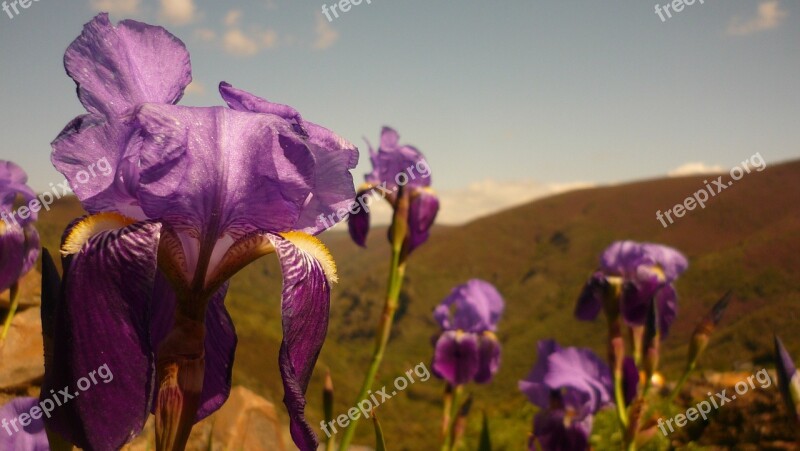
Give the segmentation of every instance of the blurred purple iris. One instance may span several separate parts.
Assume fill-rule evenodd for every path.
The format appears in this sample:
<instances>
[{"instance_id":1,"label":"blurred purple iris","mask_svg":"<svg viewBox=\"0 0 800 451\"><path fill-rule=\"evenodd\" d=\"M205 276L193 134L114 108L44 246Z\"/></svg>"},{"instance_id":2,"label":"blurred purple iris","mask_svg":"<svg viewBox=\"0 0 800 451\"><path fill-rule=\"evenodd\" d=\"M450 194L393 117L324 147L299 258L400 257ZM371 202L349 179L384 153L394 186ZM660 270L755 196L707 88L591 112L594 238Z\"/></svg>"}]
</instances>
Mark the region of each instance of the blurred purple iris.
<instances>
[{"instance_id":1,"label":"blurred purple iris","mask_svg":"<svg viewBox=\"0 0 800 451\"><path fill-rule=\"evenodd\" d=\"M359 246L365 246L370 224L370 214L367 200L374 194L384 198L396 209L400 202L400 197L404 196L408 198L409 204L407 215L408 232L403 245L406 256L428 239L430 231L439 209L439 200L430 188L431 182L430 168L422 153L412 145L399 145L399 135L393 128L383 127L379 148L377 152L368 144L373 171L365 176L366 183L359 188L356 199L360 205L356 212L349 215L348 224L351 237ZM388 240L392 241L392 233L390 229Z\"/></svg>"},{"instance_id":2,"label":"blurred purple iris","mask_svg":"<svg viewBox=\"0 0 800 451\"><path fill-rule=\"evenodd\" d=\"M588 449L588 439L592 429L594 415L602 408L611 404L613 390L610 370L604 362L588 349L570 348L562 349L554 340L543 340L538 343L538 359L527 378L519 382L519 389L527 396L530 401L541 409L534 420L534 433L530 443L530 449L534 451L536 441L545 451L571 451Z\"/></svg>"},{"instance_id":3,"label":"blurred purple iris","mask_svg":"<svg viewBox=\"0 0 800 451\"><path fill-rule=\"evenodd\" d=\"M776 365L776 371L778 378L778 385L785 403L787 409L794 421L800 421L800 376L791 357L780 339L776 335L774 338Z\"/></svg>"},{"instance_id":4,"label":"blurred purple iris","mask_svg":"<svg viewBox=\"0 0 800 451\"><path fill-rule=\"evenodd\" d=\"M23 169L13 162L0 160L0 215L2 219L0 223L0 292L7 290L23 276L32 269L39 255L39 236L34 224L38 216L38 210L34 210L24 206L14 211L15 201L20 197L27 206L37 198L31 188L27 186L27 176Z\"/></svg>"},{"instance_id":5,"label":"blurred purple iris","mask_svg":"<svg viewBox=\"0 0 800 451\"><path fill-rule=\"evenodd\" d=\"M0 408L0 450L29 451L49 451L50 449L42 418L42 412L38 405L38 399L27 397L25 398L15 398ZM38 408L38 414L35 409L32 413L34 407Z\"/></svg>"},{"instance_id":6,"label":"blurred purple iris","mask_svg":"<svg viewBox=\"0 0 800 451\"><path fill-rule=\"evenodd\" d=\"M659 316L659 328L662 338L666 335L677 314L677 295L672 283L688 268L688 262L685 256L675 249L662 245L629 241L618 241L611 244L600 256L600 267L586 284L579 298L575 312L577 318L583 320L593 320L603 308L605 297L611 293L612 288L620 289L622 315L628 324L642 327L645 323L651 299L655 297Z\"/></svg>"},{"instance_id":7,"label":"blurred purple iris","mask_svg":"<svg viewBox=\"0 0 800 451\"><path fill-rule=\"evenodd\" d=\"M443 330L436 341L433 368L435 374L454 386L462 385L471 381L478 383L489 383L499 369L501 346L495 335L497 324L504 309L503 296L489 283L476 278L454 288L448 296L434 309L434 318Z\"/></svg>"},{"instance_id":8,"label":"blurred purple iris","mask_svg":"<svg viewBox=\"0 0 800 451\"><path fill-rule=\"evenodd\" d=\"M45 380L45 390L67 386L104 363L116 376L113 382L95 387L59 409L47 425L77 445L89 449L117 449L140 431L149 413L155 410L158 449L176 447L185 442L192 424L218 409L228 397L237 337L224 303L229 277L257 258L274 252L279 256L284 282L282 298L283 339L279 359L293 439L301 450L316 450L318 440L304 417L305 392L327 331L331 282L336 282L336 267L327 249L313 236L325 229L316 219L349 204L355 195L350 171L357 164L358 149L328 130L305 120L291 107L269 102L222 82L219 90L228 107L176 107L191 79L189 55L183 43L163 28L128 20L112 25L106 14L99 14L67 49L64 60L67 72L78 84L78 96L88 113L73 120L53 142L52 162L67 178L90 216L70 225L62 245L65 269L52 327L53 353ZM80 174L103 158L110 164L113 176L81 180Z\"/></svg>"}]
</instances>

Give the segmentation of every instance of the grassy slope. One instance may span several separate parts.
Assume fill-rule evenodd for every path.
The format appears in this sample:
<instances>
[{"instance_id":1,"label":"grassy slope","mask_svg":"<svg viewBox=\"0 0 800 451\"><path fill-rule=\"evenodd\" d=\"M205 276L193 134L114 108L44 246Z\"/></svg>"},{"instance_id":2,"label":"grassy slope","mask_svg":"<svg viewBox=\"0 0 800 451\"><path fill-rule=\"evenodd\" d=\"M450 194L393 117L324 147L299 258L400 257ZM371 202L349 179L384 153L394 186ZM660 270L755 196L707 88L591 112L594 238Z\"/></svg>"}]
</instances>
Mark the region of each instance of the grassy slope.
<instances>
[{"instance_id":1,"label":"grassy slope","mask_svg":"<svg viewBox=\"0 0 800 451\"><path fill-rule=\"evenodd\" d=\"M589 346L602 353L603 322L579 323L572 318L573 303L584 281L596 265L597 254L614 239L629 239L662 242L683 250L690 259L690 269L677 285L681 297L679 317L665 346L664 362L668 375L676 375L686 352L686 342L698 319L726 289L735 289L736 297L702 364L723 370L748 362L769 361L772 332L779 333L797 355L800 348L794 329L800 308L800 245L797 238L800 227L800 162L791 162L748 175L708 202L707 209L692 211L665 230L655 219L655 210L668 208L703 187L704 176L657 180L573 192L548 198L458 227L438 227L429 242L412 256L393 337L379 380L387 384L422 361L428 364L431 354L430 338L437 332L430 312L454 285L476 276L495 283L508 301L498 335L503 343L503 363L493 385L468 388L475 397L474 409L488 413L497 449L520 449L525 441L533 411L516 389L517 380L525 376L535 359L535 342L552 336L565 345ZM371 351L374 326L382 306L388 255L384 229L373 230L366 250L355 248L342 227L323 236L339 265L341 283L335 288L329 334L309 391L310 418L319 423L321 383L326 367L332 370L337 396L336 413L344 413L352 405ZM227 302L240 336L234 380L279 401L283 395L276 363L281 334L279 310L280 276L274 257L255 263L236 276ZM395 450L434 449L440 412L441 383L433 378L424 383L418 382L380 408L385 432ZM74 203L63 203L41 218L45 246L54 247L62 226L78 211ZM371 445L371 428L361 426L358 440ZM473 415L470 436L478 435L478 415Z\"/></svg>"}]
</instances>

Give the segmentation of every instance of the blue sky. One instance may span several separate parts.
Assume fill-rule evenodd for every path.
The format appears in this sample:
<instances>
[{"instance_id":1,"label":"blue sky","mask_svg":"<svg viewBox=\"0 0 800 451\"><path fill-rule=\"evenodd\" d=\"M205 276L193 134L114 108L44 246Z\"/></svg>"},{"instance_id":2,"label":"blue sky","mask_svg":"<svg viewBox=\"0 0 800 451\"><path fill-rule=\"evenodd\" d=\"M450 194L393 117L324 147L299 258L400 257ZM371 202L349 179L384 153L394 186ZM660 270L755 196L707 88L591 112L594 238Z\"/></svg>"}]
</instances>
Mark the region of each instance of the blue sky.
<instances>
[{"instance_id":1,"label":"blue sky","mask_svg":"<svg viewBox=\"0 0 800 451\"><path fill-rule=\"evenodd\" d=\"M572 187L662 176L690 162L695 169L726 169L759 151L769 164L798 157L800 106L800 2L792 1L699 0L663 22L655 12L656 1L629 0L606 2L506 0L500 1L450 0L366 0L330 23L321 15L323 0L246 0L225 2L206 0L37 0L12 19L0 10L0 158L16 161L28 171L34 189L42 190L64 179L49 165L50 141L82 108L62 67L63 51L97 10L109 10L114 21L131 18L162 25L182 39L191 52L195 82L181 103L193 105L221 105L215 89L221 79L269 99L294 106L308 119L327 126L362 147L362 160L355 174L358 182L369 167L361 137L376 141L381 126L388 123L400 131L402 141L418 146L426 155L433 170L434 184L443 197L443 222L457 222L539 196Z\"/></svg>"}]
</instances>

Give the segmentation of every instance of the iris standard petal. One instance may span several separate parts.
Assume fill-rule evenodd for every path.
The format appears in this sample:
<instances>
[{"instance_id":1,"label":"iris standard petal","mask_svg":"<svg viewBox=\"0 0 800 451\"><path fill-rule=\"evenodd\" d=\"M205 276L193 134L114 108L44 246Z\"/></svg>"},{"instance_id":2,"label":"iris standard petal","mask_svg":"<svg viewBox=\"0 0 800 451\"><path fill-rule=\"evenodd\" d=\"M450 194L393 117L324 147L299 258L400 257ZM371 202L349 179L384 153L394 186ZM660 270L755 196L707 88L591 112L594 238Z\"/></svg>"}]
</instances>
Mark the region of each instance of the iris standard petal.
<instances>
[{"instance_id":1,"label":"iris standard petal","mask_svg":"<svg viewBox=\"0 0 800 451\"><path fill-rule=\"evenodd\" d=\"M688 267L688 260L683 254L674 248L658 244L650 243L642 243L642 250L645 256L656 264L663 272L667 282L671 282L678 278Z\"/></svg>"},{"instance_id":2,"label":"iris standard petal","mask_svg":"<svg viewBox=\"0 0 800 451\"><path fill-rule=\"evenodd\" d=\"M553 340L540 340L537 344L537 360L526 379L519 381L518 388L527 396L531 403L543 409L548 409L550 406L551 388L544 384L544 379L549 370L549 360L550 356L557 352L561 351L561 347Z\"/></svg>"},{"instance_id":3,"label":"iris standard petal","mask_svg":"<svg viewBox=\"0 0 800 451\"><path fill-rule=\"evenodd\" d=\"M110 123L98 116L85 115L72 120L51 144L52 148L51 161L57 170L64 175L86 211L93 213L112 211L137 219L145 219L135 197L135 192L138 181L138 161L129 162L123 158L134 128L128 123ZM59 184L58 190L64 191L67 184Z\"/></svg>"},{"instance_id":4,"label":"iris standard petal","mask_svg":"<svg viewBox=\"0 0 800 451\"><path fill-rule=\"evenodd\" d=\"M75 248L83 241L77 252L72 256L63 279L62 292L64 299L56 309L52 365L47 370L41 396L43 402L67 386L72 394L78 393L75 385L103 367L114 377L90 385L77 396L56 408L47 423L50 428L80 447L88 449L118 449L140 432L150 411L154 373L154 356L149 340L149 310L156 268L156 257L161 225L153 222L140 222L119 229L103 231L87 239L80 234L80 226L89 227L94 218L90 216L73 228L65 243L65 247Z\"/></svg>"},{"instance_id":5,"label":"iris standard petal","mask_svg":"<svg viewBox=\"0 0 800 451\"><path fill-rule=\"evenodd\" d=\"M629 274L640 264L643 257L643 252L640 244L633 241L628 240L624 241L618 241L614 242L605 249L601 255L600 260L600 266L602 271L607 275L626 276Z\"/></svg>"},{"instance_id":6,"label":"iris standard petal","mask_svg":"<svg viewBox=\"0 0 800 451\"><path fill-rule=\"evenodd\" d=\"M269 235L280 261L283 276L282 307L283 338L280 350L279 361L284 388L284 402L288 410L292 438L301 451L313 451L317 449L318 440L304 413L306 403L305 394L318 356L326 335L329 317L331 283L336 280L335 267L327 250L320 241L309 235L295 232L281 235Z\"/></svg>"},{"instance_id":7,"label":"iris standard petal","mask_svg":"<svg viewBox=\"0 0 800 451\"><path fill-rule=\"evenodd\" d=\"M315 168L313 178L313 188L304 203L302 213L291 229L315 235L332 225L319 220L343 210L350 210L355 194L351 171L357 164L359 155L355 146L324 127L304 120L296 110L289 106L273 103L242 90L236 88L223 81L220 85L220 93L231 109L279 116L293 126L299 137L305 141L315 160Z\"/></svg>"},{"instance_id":8,"label":"iris standard petal","mask_svg":"<svg viewBox=\"0 0 800 451\"><path fill-rule=\"evenodd\" d=\"M399 186L404 186L408 189L413 189L431 186L430 168L423 154L415 147L406 145L402 146L399 143L399 136L395 130L385 126L382 131L380 148L377 153L373 152L370 145L370 154L374 172L366 175L367 183L382 184L392 192L396 192Z\"/></svg>"},{"instance_id":9,"label":"iris standard petal","mask_svg":"<svg viewBox=\"0 0 800 451\"><path fill-rule=\"evenodd\" d=\"M77 83L79 100L89 112L111 119L122 116L138 105L144 103L175 103L180 99L186 86L191 82L191 69L189 55L183 43L163 28L129 20L122 21L117 26L111 25L107 13L101 13L84 26L83 32L67 49L64 59L65 67L70 77Z\"/></svg>"},{"instance_id":10,"label":"iris standard petal","mask_svg":"<svg viewBox=\"0 0 800 451\"><path fill-rule=\"evenodd\" d=\"M474 381L480 384L489 383L493 378L499 369L501 356L501 345L493 333L484 333L479 340L479 348L478 352L479 358L479 364L477 373L474 377Z\"/></svg>"},{"instance_id":11,"label":"iris standard petal","mask_svg":"<svg viewBox=\"0 0 800 451\"><path fill-rule=\"evenodd\" d=\"M228 283L224 283L209 301L205 319L205 367L202 393L196 421L202 420L220 408L227 399L230 393L235 350L238 341L233 323L224 305L224 300L227 293ZM173 328L176 305L176 297L172 287L163 275L157 274L154 286L151 323L151 337L152 349L158 349L158 346ZM155 410L155 402L152 409ZM154 386L154 397L156 392Z\"/></svg>"},{"instance_id":12,"label":"iris standard petal","mask_svg":"<svg viewBox=\"0 0 800 451\"><path fill-rule=\"evenodd\" d=\"M196 108L149 104L138 109L137 120L142 129L141 174L138 196L142 207L148 217L159 218L180 232L215 240L226 234L236 239L251 231L260 230L278 231L287 230L297 222L304 204L312 188L315 162L311 151L287 122L275 116L240 112L220 107Z\"/></svg>"},{"instance_id":13,"label":"iris standard petal","mask_svg":"<svg viewBox=\"0 0 800 451\"><path fill-rule=\"evenodd\" d=\"M24 170L18 165L10 161L0 160L0 210L4 213L8 213L13 207L15 201L19 195L26 203L36 198L35 192L27 185L28 177ZM10 221L23 226L37 219L37 212L31 211L29 218L21 218L13 217Z\"/></svg>"},{"instance_id":14,"label":"iris standard petal","mask_svg":"<svg viewBox=\"0 0 800 451\"><path fill-rule=\"evenodd\" d=\"M473 380L479 369L478 338L476 334L459 331L445 331L437 341L434 355L433 368L442 378L452 385L461 385Z\"/></svg>"},{"instance_id":15,"label":"iris standard petal","mask_svg":"<svg viewBox=\"0 0 800 451\"><path fill-rule=\"evenodd\" d=\"M588 407L591 413L597 412L600 408L610 403L612 398L612 380L610 371L606 363L590 350L571 347L552 354L548 359L548 371L542 382L552 389L571 388L590 396Z\"/></svg>"},{"instance_id":16,"label":"iris standard petal","mask_svg":"<svg viewBox=\"0 0 800 451\"><path fill-rule=\"evenodd\" d=\"M577 319L585 321L590 321L595 319L603 308L605 294L608 289L609 284L604 274L598 271L594 273L585 285L579 297L574 313Z\"/></svg>"},{"instance_id":17,"label":"iris standard petal","mask_svg":"<svg viewBox=\"0 0 800 451\"><path fill-rule=\"evenodd\" d=\"M481 333L487 331L496 331L497 324L504 310L504 301L501 295L493 285L480 279L473 279L463 284L455 287L448 296L439 304L434 312L434 317L443 329L448 330L457 329L472 332Z\"/></svg>"},{"instance_id":18,"label":"iris standard petal","mask_svg":"<svg viewBox=\"0 0 800 451\"><path fill-rule=\"evenodd\" d=\"M430 230L438 213L440 204L437 196L428 188L422 188L411 193L411 199L408 220L409 227L408 246L408 253L410 253L419 246L428 240L430 234Z\"/></svg>"},{"instance_id":19,"label":"iris standard petal","mask_svg":"<svg viewBox=\"0 0 800 451\"><path fill-rule=\"evenodd\" d=\"M42 412L40 407L36 419L30 417L31 409L38 405L38 399L29 397L15 398L0 408L0 420L7 429L0 431L0 449L4 450L25 451L49 451L50 449L42 418ZM18 419L23 414L28 416L24 424L21 420L8 425L9 421Z\"/></svg>"}]
</instances>

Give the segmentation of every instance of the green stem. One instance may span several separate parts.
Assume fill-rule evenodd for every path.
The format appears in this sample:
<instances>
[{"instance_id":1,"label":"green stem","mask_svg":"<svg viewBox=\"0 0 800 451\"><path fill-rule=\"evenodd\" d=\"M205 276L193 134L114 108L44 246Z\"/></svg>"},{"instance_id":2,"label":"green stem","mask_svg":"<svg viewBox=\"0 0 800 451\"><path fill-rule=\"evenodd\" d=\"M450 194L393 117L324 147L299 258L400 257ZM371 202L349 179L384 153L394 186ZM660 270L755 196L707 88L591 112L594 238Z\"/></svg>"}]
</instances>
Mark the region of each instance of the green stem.
<instances>
[{"instance_id":1,"label":"green stem","mask_svg":"<svg viewBox=\"0 0 800 451\"><path fill-rule=\"evenodd\" d=\"M456 444L453 436L455 423L458 418L458 412L463 390L463 385L456 385L452 392L452 399L449 411L449 420L447 424L447 429L445 435L442 451L449 451L453 450Z\"/></svg>"},{"instance_id":2,"label":"green stem","mask_svg":"<svg viewBox=\"0 0 800 451\"><path fill-rule=\"evenodd\" d=\"M386 302L378 326L375 344L370 365L357 398L356 403L366 398L368 392L372 387L384 355L385 350L390 337L394 316L398 306L400 293L405 273L405 261L401 261L402 249L402 244L393 246ZM358 422L357 420L351 422L345 430L339 447L339 451L346 451L354 435Z\"/></svg>"},{"instance_id":3,"label":"green stem","mask_svg":"<svg viewBox=\"0 0 800 451\"><path fill-rule=\"evenodd\" d=\"M619 371L615 371L614 378L614 393L617 410L618 419L623 429L627 428L628 424L628 418L625 406L625 402L622 373Z\"/></svg>"},{"instance_id":4,"label":"green stem","mask_svg":"<svg viewBox=\"0 0 800 451\"><path fill-rule=\"evenodd\" d=\"M670 402L673 402L677 396L690 375L693 371L697 363L693 361L694 362L690 362L686 369L673 390L669 398Z\"/></svg>"},{"instance_id":5,"label":"green stem","mask_svg":"<svg viewBox=\"0 0 800 451\"><path fill-rule=\"evenodd\" d=\"M6 338L12 322L14 316L18 308L19 303L18 290L18 284L14 283L10 288L10 293L9 297L10 303L10 308L7 316L4 323L2 331L0 334L0 348L4 343Z\"/></svg>"},{"instance_id":6,"label":"green stem","mask_svg":"<svg viewBox=\"0 0 800 451\"><path fill-rule=\"evenodd\" d=\"M453 403L453 387L448 383L446 383L445 390L443 396L443 415L441 427L441 438L443 445L448 441L451 417L451 411Z\"/></svg>"}]
</instances>

